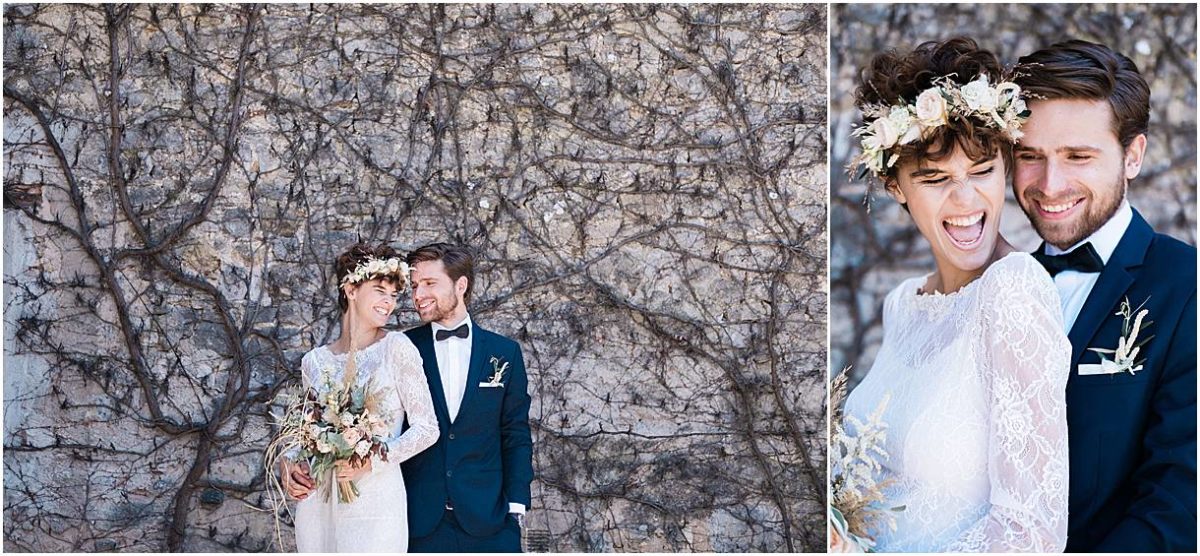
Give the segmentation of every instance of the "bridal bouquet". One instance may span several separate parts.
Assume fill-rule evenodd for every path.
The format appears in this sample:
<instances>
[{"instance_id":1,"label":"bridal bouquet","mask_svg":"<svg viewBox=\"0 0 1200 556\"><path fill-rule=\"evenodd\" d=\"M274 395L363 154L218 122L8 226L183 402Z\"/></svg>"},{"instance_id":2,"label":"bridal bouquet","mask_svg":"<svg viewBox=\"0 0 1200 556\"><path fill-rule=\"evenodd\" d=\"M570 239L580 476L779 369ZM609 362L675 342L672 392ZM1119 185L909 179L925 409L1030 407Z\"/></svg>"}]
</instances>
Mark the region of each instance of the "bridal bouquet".
<instances>
[{"instance_id":1,"label":"bridal bouquet","mask_svg":"<svg viewBox=\"0 0 1200 556\"><path fill-rule=\"evenodd\" d=\"M895 529L895 521L891 513L905 508L883 508L884 490L889 481L876 482L875 478L881 469L878 458L887 458L888 454L883 447L887 426L881 419L890 398L885 396L865 423L851 415L848 419L855 428L856 435L848 433L843 425L843 409L847 391L848 367L831 382L831 453L832 497L829 510L831 526L844 539L852 541L865 551L869 551L875 546L867 531L883 526Z\"/></svg>"},{"instance_id":2,"label":"bridal bouquet","mask_svg":"<svg viewBox=\"0 0 1200 556\"><path fill-rule=\"evenodd\" d=\"M308 388L290 400L282 417L277 419L280 430L268 451L267 469L272 470L280 457L297 454L293 459L310 461L311 473L320 489L326 480L335 480L338 461L344 461L354 466L363 466L370 457L375 456L386 462L388 449L385 439L392 429L391 419L381 408L381 393L373 387L373 379L362 385L357 384L352 370L346 373L346 378L340 383L331 379L331 372L327 370L322 373L323 388ZM336 480L336 489L341 503L353 502L360 495L355 482ZM333 487L324 490L327 501Z\"/></svg>"}]
</instances>

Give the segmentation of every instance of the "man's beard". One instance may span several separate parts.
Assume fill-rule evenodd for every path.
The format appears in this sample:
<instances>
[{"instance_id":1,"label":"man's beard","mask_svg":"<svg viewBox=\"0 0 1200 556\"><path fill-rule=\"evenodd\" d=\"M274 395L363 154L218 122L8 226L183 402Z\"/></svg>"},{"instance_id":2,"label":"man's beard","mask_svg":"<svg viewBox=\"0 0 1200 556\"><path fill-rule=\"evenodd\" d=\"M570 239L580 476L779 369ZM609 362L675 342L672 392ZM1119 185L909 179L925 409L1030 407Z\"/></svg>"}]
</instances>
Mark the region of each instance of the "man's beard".
<instances>
[{"instance_id":1,"label":"man's beard","mask_svg":"<svg viewBox=\"0 0 1200 556\"><path fill-rule=\"evenodd\" d=\"M1021 205L1023 211L1038 234L1045 242L1060 249L1067 249L1090 236L1110 220L1120 206L1125 197L1127 185L1123 175L1118 174L1116 181L1120 184L1116 194L1112 196L1110 202L1105 202L1107 198L1097 195L1092 196L1084 213L1064 229L1064 224L1042 222L1036 215L1038 200L1044 200L1041 196L1032 197L1027 195L1028 207Z\"/></svg>"},{"instance_id":2,"label":"man's beard","mask_svg":"<svg viewBox=\"0 0 1200 556\"><path fill-rule=\"evenodd\" d=\"M423 323L437 322L442 320L454 313L458 306L458 300L455 296L450 299L450 305L447 309L442 309L442 305L439 298L435 298L435 302L434 311L427 317L422 317Z\"/></svg>"}]
</instances>

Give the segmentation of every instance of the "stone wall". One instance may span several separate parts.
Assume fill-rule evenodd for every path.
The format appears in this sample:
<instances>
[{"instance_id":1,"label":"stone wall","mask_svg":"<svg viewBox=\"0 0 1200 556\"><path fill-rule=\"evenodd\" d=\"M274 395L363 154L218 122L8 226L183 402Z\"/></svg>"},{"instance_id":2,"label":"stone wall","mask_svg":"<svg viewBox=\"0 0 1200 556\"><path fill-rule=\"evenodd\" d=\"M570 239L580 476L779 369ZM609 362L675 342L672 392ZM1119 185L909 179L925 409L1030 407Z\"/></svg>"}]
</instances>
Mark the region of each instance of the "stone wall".
<instances>
[{"instance_id":1,"label":"stone wall","mask_svg":"<svg viewBox=\"0 0 1200 556\"><path fill-rule=\"evenodd\" d=\"M337 308L331 276L332 257L358 239L385 240L404 250L438 239L471 244L481 257L472 313L480 323L522 342L531 382L536 478L528 523L530 548L564 551L820 550L824 547L826 308L826 15L824 6L466 5L146 5L132 6L6 5L4 13L4 549L18 551L292 550L289 528L277 547L261 467L273 395L297 381L301 354L336 337ZM407 303L395 325L418 323Z\"/></svg>"},{"instance_id":2,"label":"stone wall","mask_svg":"<svg viewBox=\"0 0 1200 556\"><path fill-rule=\"evenodd\" d=\"M870 213L863 206L867 182L850 180L844 169L858 145L850 136L852 125L862 120L852 104L856 72L875 53L891 47L906 51L927 40L942 40L959 35L973 37L1010 67L1022 55L1071 37L1103 43L1132 58L1149 83L1152 92L1149 143L1142 172L1130 185L1129 200L1158 231L1196 244L1196 8L1194 4L1135 5L1064 4L1046 5L837 5L831 12L831 145L831 318L830 327L831 373L852 365L852 384L869 369L881 339L882 299L900 280L934 270L929 247L900 206L875 187ZM1032 251L1040 242L1009 192L1000 232L1021 250Z\"/></svg>"}]
</instances>

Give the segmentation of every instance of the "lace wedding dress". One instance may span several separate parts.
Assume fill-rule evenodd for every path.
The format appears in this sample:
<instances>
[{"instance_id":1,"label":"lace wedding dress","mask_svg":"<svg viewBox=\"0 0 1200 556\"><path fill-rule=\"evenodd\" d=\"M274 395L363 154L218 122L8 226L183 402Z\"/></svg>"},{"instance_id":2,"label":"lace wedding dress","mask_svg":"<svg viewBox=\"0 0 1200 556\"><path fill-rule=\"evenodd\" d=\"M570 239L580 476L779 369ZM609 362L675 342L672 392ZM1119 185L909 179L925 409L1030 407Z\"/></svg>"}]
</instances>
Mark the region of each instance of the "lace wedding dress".
<instances>
[{"instance_id":1,"label":"lace wedding dress","mask_svg":"<svg viewBox=\"0 0 1200 556\"><path fill-rule=\"evenodd\" d=\"M372 471L356 482L361 496L351 503L340 503L335 492L326 499L324 490L333 483L327 479L320 488L298 504L294 526L298 552L406 552L408 544L406 494L400 463L433 445L439 437L439 430L420 354L404 333L393 332L357 353L357 382L361 385L374 376L374 388L383 392L383 403L396 419L392 436L388 443L388 462L374 460ZM302 360L303 387L324 384L322 373L328 373L336 382L343 379L347 354L338 355L323 346L308 352ZM401 433L405 417L411 427Z\"/></svg>"},{"instance_id":2,"label":"lace wedding dress","mask_svg":"<svg viewBox=\"0 0 1200 556\"><path fill-rule=\"evenodd\" d=\"M1065 397L1071 347L1063 330L1058 297L1052 280L1029 254L1013 253L992 264L979 278L950 295L917 293L927 277L909 278L887 296L883 315L884 339L872 369L848 397L844 413L865 422L890 393L881 421L887 425L883 468L876 481L891 481L884 489L886 507L905 506L894 514L897 528L872 531L877 551L926 552L1060 552L1065 548L1067 524L1068 451Z\"/></svg>"}]
</instances>

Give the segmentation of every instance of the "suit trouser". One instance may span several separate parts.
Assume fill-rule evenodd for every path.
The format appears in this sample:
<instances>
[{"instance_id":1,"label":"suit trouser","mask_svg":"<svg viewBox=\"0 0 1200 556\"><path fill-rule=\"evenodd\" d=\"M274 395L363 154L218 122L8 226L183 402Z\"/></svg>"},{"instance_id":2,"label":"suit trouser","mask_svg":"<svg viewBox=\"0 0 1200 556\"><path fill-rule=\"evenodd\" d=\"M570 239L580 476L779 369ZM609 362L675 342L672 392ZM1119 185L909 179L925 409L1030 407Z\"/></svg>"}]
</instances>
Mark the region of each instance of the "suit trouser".
<instances>
[{"instance_id":1,"label":"suit trouser","mask_svg":"<svg viewBox=\"0 0 1200 556\"><path fill-rule=\"evenodd\" d=\"M469 534L461 527L453 510L446 510L441 520L433 532L426 536L410 538L409 551L416 553L443 553L456 552L479 553L521 553L521 536L520 525L512 514L506 514L504 527L494 535L480 537Z\"/></svg>"}]
</instances>

